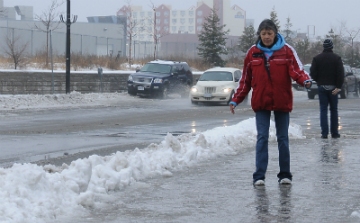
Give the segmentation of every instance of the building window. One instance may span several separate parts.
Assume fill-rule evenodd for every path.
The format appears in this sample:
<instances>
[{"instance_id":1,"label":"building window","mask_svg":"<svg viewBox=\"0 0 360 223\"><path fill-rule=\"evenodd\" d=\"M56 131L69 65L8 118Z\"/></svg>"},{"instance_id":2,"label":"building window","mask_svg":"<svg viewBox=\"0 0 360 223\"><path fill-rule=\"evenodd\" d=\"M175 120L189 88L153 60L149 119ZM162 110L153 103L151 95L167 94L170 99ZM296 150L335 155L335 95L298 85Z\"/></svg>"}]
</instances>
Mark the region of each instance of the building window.
<instances>
[{"instance_id":1,"label":"building window","mask_svg":"<svg viewBox=\"0 0 360 223\"><path fill-rule=\"evenodd\" d=\"M175 24L177 23L177 19L172 19L172 23Z\"/></svg>"},{"instance_id":2,"label":"building window","mask_svg":"<svg viewBox=\"0 0 360 223\"><path fill-rule=\"evenodd\" d=\"M161 16L161 12L156 12L156 16L158 17Z\"/></svg>"},{"instance_id":3,"label":"building window","mask_svg":"<svg viewBox=\"0 0 360 223\"><path fill-rule=\"evenodd\" d=\"M177 16L177 11L172 11L172 16Z\"/></svg>"},{"instance_id":4,"label":"building window","mask_svg":"<svg viewBox=\"0 0 360 223\"><path fill-rule=\"evenodd\" d=\"M189 32L193 32L194 31L194 27L193 26L189 26L188 29Z\"/></svg>"},{"instance_id":5,"label":"building window","mask_svg":"<svg viewBox=\"0 0 360 223\"><path fill-rule=\"evenodd\" d=\"M197 24L202 24L203 23L203 19L202 18L198 18L197 20Z\"/></svg>"},{"instance_id":6,"label":"building window","mask_svg":"<svg viewBox=\"0 0 360 223\"><path fill-rule=\"evenodd\" d=\"M152 17L153 15L154 14L150 11L146 14L148 14L148 17Z\"/></svg>"},{"instance_id":7,"label":"building window","mask_svg":"<svg viewBox=\"0 0 360 223\"><path fill-rule=\"evenodd\" d=\"M169 16L169 12L167 11L165 11L164 14L165 17L168 17Z\"/></svg>"},{"instance_id":8,"label":"building window","mask_svg":"<svg viewBox=\"0 0 360 223\"><path fill-rule=\"evenodd\" d=\"M164 19L164 24L168 24L169 23L168 19Z\"/></svg>"},{"instance_id":9,"label":"building window","mask_svg":"<svg viewBox=\"0 0 360 223\"><path fill-rule=\"evenodd\" d=\"M189 11L189 16L194 16L194 11Z\"/></svg>"},{"instance_id":10,"label":"building window","mask_svg":"<svg viewBox=\"0 0 360 223\"><path fill-rule=\"evenodd\" d=\"M200 9L198 12L197 10L197 15L200 16L204 15L203 14L203 13Z\"/></svg>"},{"instance_id":11,"label":"building window","mask_svg":"<svg viewBox=\"0 0 360 223\"><path fill-rule=\"evenodd\" d=\"M185 26L180 26L180 29L178 29L182 32L185 32Z\"/></svg>"},{"instance_id":12,"label":"building window","mask_svg":"<svg viewBox=\"0 0 360 223\"><path fill-rule=\"evenodd\" d=\"M138 17L137 16L137 12L132 12L133 19L134 18Z\"/></svg>"},{"instance_id":13,"label":"building window","mask_svg":"<svg viewBox=\"0 0 360 223\"><path fill-rule=\"evenodd\" d=\"M184 24L185 23L185 19L183 18L181 18L180 21L181 24Z\"/></svg>"},{"instance_id":14,"label":"building window","mask_svg":"<svg viewBox=\"0 0 360 223\"><path fill-rule=\"evenodd\" d=\"M160 24L160 19L156 19L156 23L159 24Z\"/></svg>"},{"instance_id":15,"label":"building window","mask_svg":"<svg viewBox=\"0 0 360 223\"><path fill-rule=\"evenodd\" d=\"M141 11L140 14L141 17L144 17L145 16L145 12L143 11Z\"/></svg>"},{"instance_id":16,"label":"building window","mask_svg":"<svg viewBox=\"0 0 360 223\"><path fill-rule=\"evenodd\" d=\"M194 23L194 19L193 18L189 18L189 20L188 18L189 24L193 24Z\"/></svg>"},{"instance_id":17,"label":"building window","mask_svg":"<svg viewBox=\"0 0 360 223\"><path fill-rule=\"evenodd\" d=\"M175 33L177 29L177 27L176 26L172 26L172 32Z\"/></svg>"},{"instance_id":18,"label":"building window","mask_svg":"<svg viewBox=\"0 0 360 223\"><path fill-rule=\"evenodd\" d=\"M186 12L182 10L181 12L180 10L180 15L183 16L185 16Z\"/></svg>"},{"instance_id":19,"label":"building window","mask_svg":"<svg viewBox=\"0 0 360 223\"><path fill-rule=\"evenodd\" d=\"M197 32L198 30L199 32L202 30L202 26L198 26L197 28Z\"/></svg>"}]
</instances>

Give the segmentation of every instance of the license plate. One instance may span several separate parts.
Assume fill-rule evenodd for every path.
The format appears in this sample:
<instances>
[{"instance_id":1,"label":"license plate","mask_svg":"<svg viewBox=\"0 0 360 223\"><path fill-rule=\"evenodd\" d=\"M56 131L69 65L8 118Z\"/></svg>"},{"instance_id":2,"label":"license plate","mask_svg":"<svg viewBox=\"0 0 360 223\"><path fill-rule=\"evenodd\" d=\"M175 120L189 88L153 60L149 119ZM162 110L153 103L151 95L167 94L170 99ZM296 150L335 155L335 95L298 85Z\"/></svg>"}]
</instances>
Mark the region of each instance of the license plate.
<instances>
[{"instance_id":1,"label":"license plate","mask_svg":"<svg viewBox=\"0 0 360 223\"><path fill-rule=\"evenodd\" d=\"M210 93L205 93L204 96L206 98L211 98L212 96L212 94Z\"/></svg>"},{"instance_id":2,"label":"license plate","mask_svg":"<svg viewBox=\"0 0 360 223\"><path fill-rule=\"evenodd\" d=\"M142 86L138 86L137 89L140 90L144 90L144 87Z\"/></svg>"}]
</instances>

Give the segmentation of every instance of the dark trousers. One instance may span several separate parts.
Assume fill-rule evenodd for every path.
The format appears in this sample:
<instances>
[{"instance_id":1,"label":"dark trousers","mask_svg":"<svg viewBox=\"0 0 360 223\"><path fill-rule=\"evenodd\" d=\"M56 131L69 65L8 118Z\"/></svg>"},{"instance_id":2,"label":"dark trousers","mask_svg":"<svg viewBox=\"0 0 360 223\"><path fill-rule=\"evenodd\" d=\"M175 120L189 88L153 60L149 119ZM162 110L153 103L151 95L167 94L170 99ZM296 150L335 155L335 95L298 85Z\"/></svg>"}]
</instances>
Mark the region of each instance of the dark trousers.
<instances>
[{"instance_id":1,"label":"dark trousers","mask_svg":"<svg viewBox=\"0 0 360 223\"><path fill-rule=\"evenodd\" d=\"M330 131L332 135L338 135L338 95L332 95L331 91L329 90L325 90L323 87L319 86L318 89L318 93L320 109L320 122L321 132L322 136L326 136L329 134L328 115L328 108L329 106L330 114Z\"/></svg>"},{"instance_id":2,"label":"dark trousers","mask_svg":"<svg viewBox=\"0 0 360 223\"><path fill-rule=\"evenodd\" d=\"M268 143L270 123L271 111L264 110L256 112L257 143L256 144L256 170L253 175L254 182L257 180L265 180L265 176L268 164ZM275 120L276 134L278 144L279 158L279 163L280 171L278 175L277 175L279 179L288 178L292 181L292 175L290 171L290 161L289 140L288 136L289 120L289 112L284 112L274 111Z\"/></svg>"}]
</instances>

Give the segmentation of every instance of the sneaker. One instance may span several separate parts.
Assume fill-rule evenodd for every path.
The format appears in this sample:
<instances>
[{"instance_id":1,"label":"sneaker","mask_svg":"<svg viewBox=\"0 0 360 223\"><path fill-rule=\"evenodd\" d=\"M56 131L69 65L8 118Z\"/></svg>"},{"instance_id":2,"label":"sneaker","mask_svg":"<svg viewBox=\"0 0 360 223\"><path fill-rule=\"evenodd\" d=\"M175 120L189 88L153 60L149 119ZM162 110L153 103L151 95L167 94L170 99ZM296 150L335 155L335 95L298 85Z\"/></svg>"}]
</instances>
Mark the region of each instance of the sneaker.
<instances>
[{"instance_id":1,"label":"sneaker","mask_svg":"<svg viewBox=\"0 0 360 223\"><path fill-rule=\"evenodd\" d=\"M290 184L293 182L291 180L287 178L284 178L278 181L280 182L278 183L283 184Z\"/></svg>"},{"instance_id":2,"label":"sneaker","mask_svg":"<svg viewBox=\"0 0 360 223\"><path fill-rule=\"evenodd\" d=\"M340 134L332 134L332 138L340 138Z\"/></svg>"},{"instance_id":3,"label":"sneaker","mask_svg":"<svg viewBox=\"0 0 360 223\"><path fill-rule=\"evenodd\" d=\"M265 184L264 180L257 180L252 184L255 186L264 186Z\"/></svg>"},{"instance_id":4,"label":"sneaker","mask_svg":"<svg viewBox=\"0 0 360 223\"><path fill-rule=\"evenodd\" d=\"M323 139L327 139L329 137L326 135L322 135L321 138Z\"/></svg>"}]
</instances>

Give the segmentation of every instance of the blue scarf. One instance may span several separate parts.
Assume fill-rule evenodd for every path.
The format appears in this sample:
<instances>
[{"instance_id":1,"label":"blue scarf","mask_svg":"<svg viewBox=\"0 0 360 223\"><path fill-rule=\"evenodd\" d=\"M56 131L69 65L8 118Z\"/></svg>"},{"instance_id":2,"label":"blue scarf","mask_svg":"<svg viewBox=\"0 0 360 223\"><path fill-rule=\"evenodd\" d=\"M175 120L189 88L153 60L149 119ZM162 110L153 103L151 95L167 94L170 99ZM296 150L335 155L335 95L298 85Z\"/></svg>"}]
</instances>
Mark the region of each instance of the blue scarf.
<instances>
[{"instance_id":1,"label":"blue scarf","mask_svg":"<svg viewBox=\"0 0 360 223\"><path fill-rule=\"evenodd\" d=\"M284 37L280 34L278 32L277 37L277 42L270 48L268 48L261 46L260 42L261 40L257 43L257 47L264 52L265 55L267 59L276 51L280 49L285 45L285 41Z\"/></svg>"}]
</instances>

